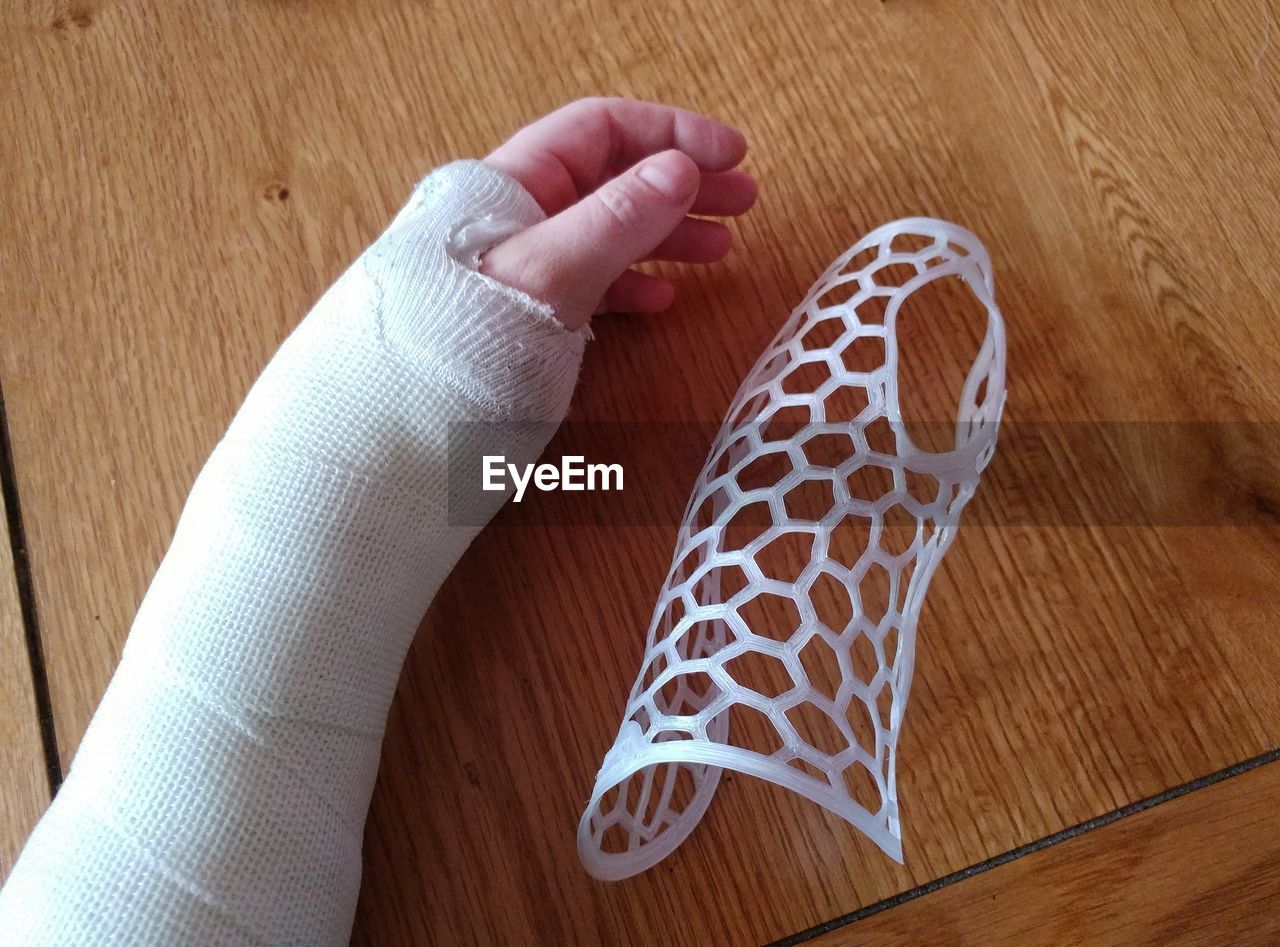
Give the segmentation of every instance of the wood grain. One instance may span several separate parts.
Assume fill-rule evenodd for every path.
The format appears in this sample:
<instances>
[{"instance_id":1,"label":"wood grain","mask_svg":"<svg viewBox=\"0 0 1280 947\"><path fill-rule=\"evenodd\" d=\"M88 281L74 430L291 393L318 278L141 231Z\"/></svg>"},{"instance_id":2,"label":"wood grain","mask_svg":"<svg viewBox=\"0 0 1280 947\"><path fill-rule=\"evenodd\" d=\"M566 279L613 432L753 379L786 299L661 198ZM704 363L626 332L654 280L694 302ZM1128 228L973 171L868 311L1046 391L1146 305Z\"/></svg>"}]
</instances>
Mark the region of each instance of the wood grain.
<instances>
[{"instance_id":1,"label":"wood grain","mask_svg":"<svg viewBox=\"0 0 1280 947\"><path fill-rule=\"evenodd\" d=\"M1280 816L1274 803L1280 790L1280 766L1273 763L994 869L809 941L815 945L950 945L1012 943L1023 945L1173 943L1194 944L1275 943L1280 934Z\"/></svg>"},{"instance_id":2,"label":"wood grain","mask_svg":"<svg viewBox=\"0 0 1280 947\"><path fill-rule=\"evenodd\" d=\"M1064 421L1205 423L1214 434L1170 482L1181 508L1206 508L1228 487L1260 511L1247 528L1098 518L1151 479L1141 456L1083 469L1005 444L989 477L994 512L963 529L930 593L900 760L907 866L898 868L817 808L745 778L727 782L697 834L652 873L614 886L590 881L572 851L575 822L616 724L697 457L639 456L627 477L670 485L646 526L567 527L510 509L473 546L425 619L393 710L368 833L358 943L751 943L786 935L1273 747L1280 733L1272 596L1280 556L1274 454L1221 423L1280 419L1275 233L1280 217L1280 50L1269 49L1266 5L1090 0L1045 4L838 0L655 0L646 4L476 2L129 4L41 1L6 6L0 72L0 317L5 344L0 355L61 753L68 762L108 678L191 481L258 369L314 298L381 229L419 174L452 156L483 153L521 123L579 94L611 93L681 102L739 123L750 136L762 202L737 228L737 252L724 267L682 274L683 299L667 318L602 320L580 383L574 417L602 422L718 421L746 369L816 274L867 227L902 214L937 214L970 226L989 242L1010 334L1010 430L1057 431ZM1079 513L1074 522L1000 519L1023 485L1047 483ZM959 327L938 321L935 350L946 353Z\"/></svg>"},{"instance_id":3,"label":"wood grain","mask_svg":"<svg viewBox=\"0 0 1280 947\"><path fill-rule=\"evenodd\" d=\"M7 877L28 835L50 798L37 709L9 538L7 531L4 500L0 497L0 717L4 723L0 731L0 883Z\"/></svg>"}]
</instances>

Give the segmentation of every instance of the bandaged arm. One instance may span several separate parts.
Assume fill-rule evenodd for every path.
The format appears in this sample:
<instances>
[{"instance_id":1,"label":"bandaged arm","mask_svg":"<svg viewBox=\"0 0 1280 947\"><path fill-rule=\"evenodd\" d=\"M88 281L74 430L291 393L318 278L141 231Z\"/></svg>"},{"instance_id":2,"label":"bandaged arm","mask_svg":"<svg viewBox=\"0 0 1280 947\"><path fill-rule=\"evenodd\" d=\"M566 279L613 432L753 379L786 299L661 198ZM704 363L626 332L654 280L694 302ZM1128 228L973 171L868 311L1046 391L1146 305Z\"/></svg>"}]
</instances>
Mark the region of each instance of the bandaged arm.
<instances>
[{"instance_id":1,"label":"bandaged arm","mask_svg":"<svg viewBox=\"0 0 1280 947\"><path fill-rule=\"evenodd\" d=\"M0 929L6 942L26 944L336 944L348 941L359 888L363 826L376 772L386 715L408 645L435 591L504 494L483 492L480 477L448 479L449 467L484 451L531 463L565 413L577 376L586 331L565 331L546 305L477 273L477 257L489 245L544 218L536 203L517 183L479 162L458 162L429 175L388 230L327 292L266 367L193 487L170 547L138 612L120 662L56 798L33 833L0 896Z\"/></svg>"}]
</instances>

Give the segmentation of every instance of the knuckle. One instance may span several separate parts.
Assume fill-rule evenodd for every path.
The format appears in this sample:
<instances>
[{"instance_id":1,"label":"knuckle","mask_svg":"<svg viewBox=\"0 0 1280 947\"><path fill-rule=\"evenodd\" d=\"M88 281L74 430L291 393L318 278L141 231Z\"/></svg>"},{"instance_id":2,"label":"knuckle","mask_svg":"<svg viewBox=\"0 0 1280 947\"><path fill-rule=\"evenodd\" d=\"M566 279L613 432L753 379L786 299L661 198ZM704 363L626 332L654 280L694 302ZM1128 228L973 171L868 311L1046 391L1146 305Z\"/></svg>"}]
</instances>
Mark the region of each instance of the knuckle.
<instances>
[{"instance_id":1,"label":"knuckle","mask_svg":"<svg viewBox=\"0 0 1280 947\"><path fill-rule=\"evenodd\" d=\"M576 115L589 115L603 111L608 107L609 99L601 96L586 96L572 101L561 107L561 111Z\"/></svg>"},{"instance_id":2,"label":"knuckle","mask_svg":"<svg viewBox=\"0 0 1280 947\"><path fill-rule=\"evenodd\" d=\"M640 222L643 216L643 204L636 186L626 178L622 178L595 192L603 214L607 215L609 226L625 230L630 229Z\"/></svg>"}]
</instances>

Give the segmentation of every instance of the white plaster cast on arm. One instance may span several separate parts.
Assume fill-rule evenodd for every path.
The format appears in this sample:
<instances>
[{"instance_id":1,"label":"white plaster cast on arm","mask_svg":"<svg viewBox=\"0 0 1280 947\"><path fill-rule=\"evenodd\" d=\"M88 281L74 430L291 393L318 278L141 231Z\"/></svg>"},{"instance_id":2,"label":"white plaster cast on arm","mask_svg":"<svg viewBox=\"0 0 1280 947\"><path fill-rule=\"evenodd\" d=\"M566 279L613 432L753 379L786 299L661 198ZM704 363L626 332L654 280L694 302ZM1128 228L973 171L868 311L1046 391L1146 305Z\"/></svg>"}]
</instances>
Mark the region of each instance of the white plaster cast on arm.
<instances>
[{"instance_id":1,"label":"white plaster cast on arm","mask_svg":"<svg viewBox=\"0 0 1280 947\"><path fill-rule=\"evenodd\" d=\"M428 176L386 233L336 282L272 359L193 487L170 548L141 607L119 665L59 794L34 832L0 897L0 930L16 944L346 943L358 893L362 834L387 712L406 650L428 602L480 526L449 522L448 460L493 446L494 427L471 422L510 421L500 449L509 457L532 462L567 409L586 335L564 331L546 306L475 273L476 250L544 216L518 184L478 162L458 162ZM483 523L506 497L481 493L479 478L452 499L469 507L465 523Z\"/></svg>"}]
</instances>

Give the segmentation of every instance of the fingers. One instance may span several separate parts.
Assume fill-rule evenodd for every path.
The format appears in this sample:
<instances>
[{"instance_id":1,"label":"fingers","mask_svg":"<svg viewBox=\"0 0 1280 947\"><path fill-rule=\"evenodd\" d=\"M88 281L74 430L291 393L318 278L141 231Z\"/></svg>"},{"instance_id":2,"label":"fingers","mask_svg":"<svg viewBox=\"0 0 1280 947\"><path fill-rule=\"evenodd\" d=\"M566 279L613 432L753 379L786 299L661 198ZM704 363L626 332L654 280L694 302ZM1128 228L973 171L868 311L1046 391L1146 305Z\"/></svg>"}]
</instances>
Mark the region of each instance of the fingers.
<instances>
[{"instance_id":1,"label":"fingers","mask_svg":"<svg viewBox=\"0 0 1280 947\"><path fill-rule=\"evenodd\" d=\"M732 245L732 235L728 228L719 223L687 217L653 250L647 259L694 263L709 263L721 260L728 254Z\"/></svg>"},{"instance_id":2,"label":"fingers","mask_svg":"<svg viewBox=\"0 0 1280 947\"><path fill-rule=\"evenodd\" d=\"M683 225L702 181L695 161L679 150L667 150L644 161L560 213L517 234L490 250L483 259L482 270L492 277L549 303L565 326L575 328L585 323L608 290L634 262L648 258ZM682 238L688 250L703 252L710 232L694 226ZM642 302L655 306L658 293L649 282L627 278Z\"/></svg>"},{"instance_id":3,"label":"fingers","mask_svg":"<svg viewBox=\"0 0 1280 947\"><path fill-rule=\"evenodd\" d=\"M758 186L751 176L739 170L731 170L723 173L703 173L699 192L690 211L694 214L709 216L736 216L744 213L753 206L758 195Z\"/></svg>"},{"instance_id":4,"label":"fingers","mask_svg":"<svg viewBox=\"0 0 1280 947\"><path fill-rule=\"evenodd\" d=\"M670 307L676 295L675 288L668 280L633 270L627 270L610 286L596 312L641 313L660 312Z\"/></svg>"},{"instance_id":5,"label":"fingers","mask_svg":"<svg viewBox=\"0 0 1280 947\"><path fill-rule=\"evenodd\" d=\"M608 119L616 148L615 170L628 166L646 156L674 148L688 155L702 172L719 172L729 170L741 162L747 152L747 142L740 131L709 117L689 110L660 104L623 99L607 99L587 108L603 108Z\"/></svg>"},{"instance_id":6,"label":"fingers","mask_svg":"<svg viewBox=\"0 0 1280 947\"><path fill-rule=\"evenodd\" d=\"M692 218L687 214L731 216L745 212L756 201L757 187L751 176L735 168L746 154L746 140L738 130L698 113L665 105L621 99L588 99L570 104L524 128L485 160L520 181L550 217L545 221L510 238L487 252L481 266L488 275L550 303L564 325L575 328L585 323L595 308L648 313L669 307L676 291L666 280L628 269L635 262L648 259L700 263L718 261L730 251L731 233L720 223Z\"/></svg>"},{"instance_id":7,"label":"fingers","mask_svg":"<svg viewBox=\"0 0 1280 947\"><path fill-rule=\"evenodd\" d=\"M746 154L746 140L740 131L696 112L660 104L622 99L595 98L576 101L527 126L489 155L486 162L512 176L528 190L548 214L555 214L641 159L673 148L686 154L703 173L722 173L736 166Z\"/></svg>"}]
</instances>

